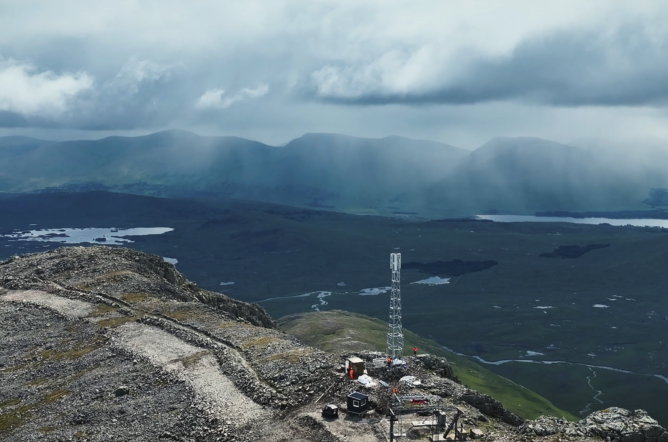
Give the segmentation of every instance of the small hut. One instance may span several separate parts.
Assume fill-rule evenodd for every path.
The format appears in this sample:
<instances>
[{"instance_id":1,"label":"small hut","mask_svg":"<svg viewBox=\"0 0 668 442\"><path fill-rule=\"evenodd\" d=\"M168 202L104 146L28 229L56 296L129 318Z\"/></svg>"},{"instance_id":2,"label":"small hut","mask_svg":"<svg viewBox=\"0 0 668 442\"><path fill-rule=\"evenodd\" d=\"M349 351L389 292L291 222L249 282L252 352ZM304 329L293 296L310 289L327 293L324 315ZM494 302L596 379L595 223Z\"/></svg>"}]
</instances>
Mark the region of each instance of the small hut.
<instances>
[{"instance_id":1,"label":"small hut","mask_svg":"<svg viewBox=\"0 0 668 442\"><path fill-rule=\"evenodd\" d=\"M357 357L351 357L346 359L345 368L346 370L346 374L349 374L351 367L353 371L353 378L356 379L361 375L365 374L365 364L363 360Z\"/></svg>"},{"instance_id":2,"label":"small hut","mask_svg":"<svg viewBox=\"0 0 668 442\"><path fill-rule=\"evenodd\" d=\"M369 406L369 401L368 396L362 393L356 391L351 393L347 397L347 409L348 413L359 414L363 414L368 410Z\"/></svg>"}]
</instances>

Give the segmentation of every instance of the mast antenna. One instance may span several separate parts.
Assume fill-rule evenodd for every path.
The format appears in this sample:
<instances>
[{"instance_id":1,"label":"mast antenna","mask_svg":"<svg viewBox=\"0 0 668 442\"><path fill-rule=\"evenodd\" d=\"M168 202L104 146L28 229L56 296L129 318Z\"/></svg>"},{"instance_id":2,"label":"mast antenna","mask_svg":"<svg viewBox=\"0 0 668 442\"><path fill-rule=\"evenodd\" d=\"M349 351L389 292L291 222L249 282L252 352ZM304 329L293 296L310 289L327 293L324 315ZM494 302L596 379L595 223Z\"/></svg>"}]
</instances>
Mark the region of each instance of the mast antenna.
<instances>
[{"instance_id":1,"label":"mast antenna","mask_svg":"<svg viewBox=\"0 0 668 442\"><path fill-rule=\"evenodd\" d=\"M392 277L389 322L389 328L387 336L387 355L394 361L402 358L403 352L404 338L402 328L402 314L400 284L401 253L390 253L390 265Z\"/></svg>"}]
</instances>

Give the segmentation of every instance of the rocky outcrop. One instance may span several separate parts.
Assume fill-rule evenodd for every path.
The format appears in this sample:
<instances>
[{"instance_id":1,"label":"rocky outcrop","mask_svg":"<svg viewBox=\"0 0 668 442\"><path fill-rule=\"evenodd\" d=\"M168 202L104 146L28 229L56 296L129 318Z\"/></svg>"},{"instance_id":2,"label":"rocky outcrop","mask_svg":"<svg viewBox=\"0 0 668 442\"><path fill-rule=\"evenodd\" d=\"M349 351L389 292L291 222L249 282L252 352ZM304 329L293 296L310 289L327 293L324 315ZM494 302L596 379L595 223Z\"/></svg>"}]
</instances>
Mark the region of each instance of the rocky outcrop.
<instances>
[{"instance_id":1,"label":"rocky outcrop","mask_svg":"<svg viewBox=\"0 0 668 442\"><path fill-rule=\"evenodd\" d=\"M528 421L517 429L518 433L531 436L547 436L559 434L574 437L598 437L611 442L663 442L668 441L668 435L662 427L643 410L631 411L619 408L614 407L595 412L578 422L569 422L558 418L547 416L540 417L534 421Z\"/></svg>"},{"instance_id":2,"label":"rocky outcrop","mask_svg":"<svg viewBox=\"0 0 668 442\"><path fill-rule=\"evenodd\" d=\"M442 377L446 378L459 382L457 378L454 374L452 368L448 362L445 357L437 357L433 355L429 354L421 354L416 357L416 362L422 365L425 369L431 370L435 372Z\"/></svg>"},{"instance_id":3,"label":"rocky outcrop","mask_svg":"<svg viewBox=\"0 0 668 442\"><path fill-rule=\"evenodd\" d=\"M460 399L477 409L485 415L499 419L504 422L514 426L519 426L525 421L518 416L504 408L500 402L487 395L471 390L460 397Z\"/></svg>"},{"instance_id":4,"label":"rocky outcrop","mask_svg":"<svg viewBox=\"0 0 668 442\"><path fill-rule=\"evenodd\" d=\"M130 249L104 246L91 247L66 247L47 252L13 257L0 263L0 284L9 289L23 289L40 288L44 281L55 283L65 288L110 294L133 293L158 293L161 297L182 301L195 301L203 303L246 321L253 325L271 328L276 328L274 322L264 309L258 305L232 299L223 294L204 290L185 278L173 265L164 261L161 257Z\"/></svg>"},{"instance_id":5,"label":"rocky outcrop","mask_svg":"<svg viewBox=\"0 0 668 442\"><path fill-rule=\"evenodd\" d=\"M203 290L199 290L193 295L197 300L203 303L221 310L228 312L237 316L243 318L253 325L269 328L274 328L276 327L274 322L264 309L255 303L248 303L232 299L222 294Z\"/></svg>"}]
</instances>

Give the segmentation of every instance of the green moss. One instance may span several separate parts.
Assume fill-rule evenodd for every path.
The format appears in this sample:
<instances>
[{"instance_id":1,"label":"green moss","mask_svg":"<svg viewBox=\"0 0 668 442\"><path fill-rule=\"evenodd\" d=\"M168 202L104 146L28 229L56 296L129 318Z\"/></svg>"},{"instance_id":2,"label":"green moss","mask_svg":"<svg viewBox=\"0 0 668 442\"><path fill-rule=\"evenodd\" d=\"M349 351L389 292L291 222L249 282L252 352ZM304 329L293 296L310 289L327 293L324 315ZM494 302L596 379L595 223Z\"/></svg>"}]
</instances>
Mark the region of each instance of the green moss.
<instances>
[{"instance_id":1,"label":"green moss","mask_svg":"<svg viewBox=\"0 0 668 442\"><path fill-rule=\"evenodd\" d=\"M97 322L97 325L101 327L109 327L113 328L135 320L143 315L137 314L139 315L127 316L121 316L103 320Z\"/></svg>"},{"instance_id":2,"label":"green moss","mask_svg":"<svg viewBox=\"0 0 668 442\"><path fill-rule=\"evenodd\" d=\"M15 411L13 412L0 414L0 433L16 428L24 424L24 422L20 414Z\"/></svg>"},{"instance_id":3,"label":"green moss","mask_svg":"<svg viewBox=\"0 0 668 442\"><path fill-rule=\"evenodd\" d=\"M298 362L302 357L307 355L311 353L311 351L307 349L298 349L296 350L292 350L285 352L272 355L267 357L266 360L271 361L280 360L284 360L289 363L294 364Z\"/></svg>"},{"instance_id":4,"label":"green moss","mask_svg":"<svg viewBox=\"0 0 668 442\"><path fill-rule=\"evenodd\" d=\"M201 351L194 354L180 359L181 362L183 363L184 367L188 368L194 366L198 362L205 356L209 354L211 354L207 351Z\"/></svg>"},{"instance_id":5,"label":"green moss","mask_svg":"<svg viewBox=\"0 0 668 442\"><path fill-rule=\"evenodd\" d=\"M50 404L59 400L64 397L70 393L70 391L66 390L57 390L47 394L44 398L39 404L39 406Z\"/></svg>"},{"instance_id":6,"label":"green moss","mask_svg":"<svg viewBox=\"0 0 668 442\"><path fill-rule=\"evenodd\" d=\"M99 304L95 310L89 314L88 313L88 317L96 317L103 316L108 313L117 310L117 308L104 304Z\"/></svg>"},{"instance_id":7,"label":"green moss","mask_svg":"<svg viewBox=\"0 0 668 442\"><path fill-rule=\"evenodd\" d=\"M258 338L254 338L243 342L242 347L245 349L256 346L265 346L270 343L278 340L278 338L274 337L260 337Z\"/></svg>"},{"instance_id":8,"label":"green moss","mask_svg":"<svg viewBox=\"0 0 668 442\"><path fill-rule=\"evenodd\" d=\"M97 369L101 366L100 365L97 365L90 367L76 373L72 375L67 379L67 383L69 383L79 379L87 373Z\"/></svg>"},{"instance_id":9,"label":"green moss","mask_svg":"<svg viewBox=\"0 0 668 442\"><path fill-rule=\"evenodd\" d=\"M54 426L44 426L46 427L42 427L37 430L39 433L46 434L54 431L58 428Z\"/></svg>"},{"instance_id":10,"label":"green moss","mask_svg":"<svg viewBox=\"0 0 668 442\"><path fill-rule=\"evenodd\" d=\"M85 355L90 352L100 348L102 343L96 342L89 345L82 343L70 349L65 350L53 349L40 352L40 355L43 360L75 360Z\"/></svg>"},{"instance_id":11,"label":"green moss","mask_svg":"<svg viewBox=\"0 0 668 442\"><path fill-rule=\"evenodd\" d=\"M127 302L133 303L136 302L141 302L147 299L150 296L146 293L139 292L137 293L128 293L121 296L120 298Z\"/></svg>"},{"instance_id":12,"label":"green moss","mask_svg":"<svg viewBox=\"0 0 668 442\"><path fill-rule=\"evenodd\" d=\"M26 383L25 385L30 386L38 386L44 384L48 382L48 379L46 378L40 378L33 380Z\"/></svg>"},{"instance_id":13,"label":"green moss","mask_svg":"<svg viewBox=\"0 0 668 442\"><path fill-rule=\"evenodd\" d=\"M45 395L41 401L35 403L19 406L8 412L0 414L0 434L22 426L26 421L32 411L55 402L70 393L68 390L56 390ZM3 406L17 405L21 402L17 399L3 402Z\"/></svg>"},{"instance_id":14,"label":"green moss","mask_svg":"<svg viewBox=\"0 0 668 442\"><path fill-rule=\"evenodd\" d=\"M164 315L177 320L181 321L193 318L197 318L199 315L199 313L183 309L185 310L176 310L163 313Z\"/></svg>"},{"instance_id":15,"label":"green moss","mask_svg":"<svg viewBox=\"0 0 668 442\"><path fill-rule=\"evenodd\" d=\"M17 405L21 402L21 400L17 398L15 399L10 399L0 402L0 408L7 407Z\"/></svg>"}]
</instances>

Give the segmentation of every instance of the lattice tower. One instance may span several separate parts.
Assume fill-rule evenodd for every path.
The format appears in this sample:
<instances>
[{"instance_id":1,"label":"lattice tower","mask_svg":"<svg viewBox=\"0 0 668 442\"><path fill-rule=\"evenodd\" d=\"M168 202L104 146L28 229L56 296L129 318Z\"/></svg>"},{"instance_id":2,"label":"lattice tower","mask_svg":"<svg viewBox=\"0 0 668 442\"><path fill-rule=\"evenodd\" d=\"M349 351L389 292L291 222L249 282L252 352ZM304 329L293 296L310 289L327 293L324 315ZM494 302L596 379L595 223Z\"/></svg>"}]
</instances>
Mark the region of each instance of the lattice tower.
<instances>
[{"instance_id":1,"label":"lattice tower","mask_svg":"<svg viewBox=\"0 0 668 442\"><path fill-rule=\"evenodd\" d=\"M387 355L394 360L401 359L403 355L404 338L402 328L402 314L400 284L401 253L391 253L390 258L390 264L392 275L391 297L390 302L389 325L389 330L387 336Z\"/></svg>"}]
</instances>

